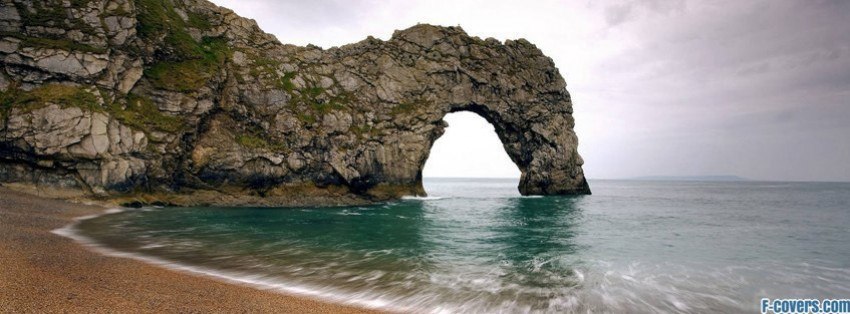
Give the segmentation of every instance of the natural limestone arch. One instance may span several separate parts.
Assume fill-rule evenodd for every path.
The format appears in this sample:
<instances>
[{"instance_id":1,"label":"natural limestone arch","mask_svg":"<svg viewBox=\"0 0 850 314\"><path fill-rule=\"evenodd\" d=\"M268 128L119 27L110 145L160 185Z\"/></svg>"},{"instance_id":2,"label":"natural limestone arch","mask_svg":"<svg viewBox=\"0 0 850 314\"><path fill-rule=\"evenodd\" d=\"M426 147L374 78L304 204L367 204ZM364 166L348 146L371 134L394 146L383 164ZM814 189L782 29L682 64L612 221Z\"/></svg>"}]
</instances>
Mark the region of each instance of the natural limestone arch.
<instances>
[{"instance_id":1,"label":"natural limestone arch","mask_svg":"<svg viewBox=\"0 0 850 314\"><path fill-rule=\"evenodd\" d=\"M524 195L586 194L590 192L581 168L583 161L577 152L577 137L573 130L572 104L564 81L551 59L542 54L535 46L522 39L503 43L493 39L482 40L467 36L460 28L420 25L395 33L390 41L366 42L339 48L343 51L356 50L363 44L379 45L369 50L379 51L375 83L356 90L358 95L375 95L369 102L393 108L403 107L393 115L400 123L394 134L381 140L384 145L368 151L377 153L361 155L362 150L355 150L363 159L355 158L342 167L335 167L350 185L365 191L382 184L409 188L406 194L423 194L422 171L433 144L444 132L443 117L450 112L469 111L477 114L492 124L508 155L522 173L518 189ZM335 51L340 56L346 52Z\"/></svg>"},{"instance_id":2,"label":"natural limestone arch","mask_svg":"<svg viewBox=\"0 0 850 314\"><path fill-rule=\"evenodd\" d=\"M149 2L117 0L63 1L69 19L41 25L55 11L47 2L27 8L16 2L0 20L5 33L0 38L0 99L0 182L15 182L73 189L89 194L149 203L243 205L353 204L424 194L421 175L432 145L446 127L442 119L447 113L466 110L479 114L493 125L507 153L522 173L519 189L522 194L588 194L589 190L578 153L571 101L565 82L552 60L525 39L503 41L468 36L461 28L420 25L396 32L386 41L370 37L358 43L326 49L283 44L249 20L204 0L172 0ZM58 27L78 36L63 38L44 30ZM33 16L44 15L45 19L20 19L17 11L26 9Z\"/></svg>"}]
</instances>

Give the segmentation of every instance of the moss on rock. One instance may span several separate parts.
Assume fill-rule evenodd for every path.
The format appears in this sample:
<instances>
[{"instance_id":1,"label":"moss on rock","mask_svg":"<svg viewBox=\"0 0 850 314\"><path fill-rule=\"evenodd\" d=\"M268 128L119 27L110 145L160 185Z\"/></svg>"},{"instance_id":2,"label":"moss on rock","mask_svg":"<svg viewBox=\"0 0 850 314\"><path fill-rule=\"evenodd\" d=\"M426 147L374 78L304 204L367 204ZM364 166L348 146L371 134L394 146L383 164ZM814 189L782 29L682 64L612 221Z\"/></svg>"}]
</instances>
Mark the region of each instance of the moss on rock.
<instances>
[{"instance_id":1,"label":"moss on rock","mask_svg":"<svg viewBox=\"0 0 850 314\"><path fill-rule=\"evenodd\" d=\"M98 47L73 41L68 39L58 39L34 37L15 35L10 35L21 40L21 45L25 47L29 47L47 49L56 49L70 51L87 52L100 54L105 53L109 50L102 47Z\"/></svg>"},{"instance_id":2,"label":"moss on rock","mask_svg":"<svg viewBox=\"0 0 850 314\"><path fill-rule=\"evenodd\" d=\"M112 103L107 106L109 112L115 118L124 124L134 128L148 133L155 130L167 132L176 132L183 128L185 124L184 119L162 113L149 98L144 97L133 94L129 94L124 101L117 101Z\"/></svg>"},{"instance_id":3,"label":"moss on rock","mask_svg":"<svg viewBox=\"0 0 850 314\"><path fill-rule=\"evenodd\" d=\"M137 32L140 38L152 42L159 42L161 38L163 44L159 49L163 56L174 61L188 60L202 57L203 52L196 41L190 36L187 30L187 24L177 13L173 2L169 0L135 0L137 12Z\"/></svg>"},{"instance_id":4,"label":"moss on rock","mask_svg":"<svg viewBox=\"0 0 850 314\"><path fill-rule=\"evenodd\" d=\"M6 92L0 92L0 111L4 120L8 116L12 109L19 109L26 112L44 107L50 104L56 104L65 107L77 107L89 111L103 111L97 96L83 87L57 84L46 84L28 91L22 90L15 86L10 87Z\"/></svg>"},{"instance_id":5,"label":"moss on rock","mask_svg":"<svg viewBox=\"0 0 850 314\"><path fill-rule=\"evenodd\" d=\"M246 133L248 134L240 134L236 136L236 142L240 145L247 148L256 149L260 149L276 151L282 151L287 150L286 145L268 140L258 135L254 134Z\"/></svg>"},{"instance_id":6,"label":"moss on rock","mask_svg":"<svg viewBox=\"0 0 850 314\"><path fill-rule=\"evenodd\" d=\"M145 71L145 75L156 88L173 91L184 92L189 92L197 90L206 84L223 67L231 52L225 39L221 38L208 38L204 39L200 46L202 54L198 57L186 60L176 61L165 61L157 63L152 66Z\"/></svg>"}]
</instances>

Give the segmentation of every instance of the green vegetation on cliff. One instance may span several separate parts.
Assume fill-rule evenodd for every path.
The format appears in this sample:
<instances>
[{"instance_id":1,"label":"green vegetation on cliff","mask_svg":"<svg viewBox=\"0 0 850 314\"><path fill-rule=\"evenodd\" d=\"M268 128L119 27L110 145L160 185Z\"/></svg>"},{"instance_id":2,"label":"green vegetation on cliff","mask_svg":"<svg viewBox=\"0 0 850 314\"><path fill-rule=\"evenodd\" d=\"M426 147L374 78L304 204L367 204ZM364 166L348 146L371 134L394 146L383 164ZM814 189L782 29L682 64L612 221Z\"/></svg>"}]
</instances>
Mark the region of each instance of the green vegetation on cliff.
<instances>
[{"instance_id":1,"label":"green vegetation on cliff","mask_svg":"<svg viewBox=\"0 0 850 314\"><path fill-rule=\"evenodd\" d=\"M398 114L410 112L416 108L414 104L412 103L400 103L391 109L391 114L395 115Z\"/></svg>"},{"instance_id":2,"label":"green vegetation on cliff","mask_svg":"<svg viewBox=\"0 0 850 314\"><path fill-rule=\"evenodd\" d=\"M17 38L22 40L22 45L27 47L56 49L74 51L94 53L102 54L108 51L106 48L97 47L76 42L71 40L65 39L38 38L34 37L21 36Z\"/></svg>"},{"instance_id":3,"label":"green vegetation on cliff","mask_svg":"<svg viewBox=\"0 0 850 314\"><path fill-rule=\"evenodd\" d=\"M159 48L164 57L173 61L177 61L201 58L204 53L200 45L192 38L187 30L187 26L198 26L203 24L197 21L204 19L195 15L190 21L196 21L190 24L183 20L177 12L173 2L169 0L135 0L138 21L137 32L138 36L144 40L151 42L159 42L161 37L164 45Z\"/></svg>"},{"instance_id":4,"label":"green vegetation on cliff","mask_svg":"<svg viewBox=\"0 0 850 314\"><path fill-rule=\"evenodd\" d=\"M80 43L69 39L36 37L27 36L21 33L5 32L0 32L0 37L11 37L21 40L21 46L44 49L57 49L62 50L95 53L106 53L108 49Z\"/></svg>"},{"instance_id":5,"label":"green vegetation on cliff","mask_svg":"<svg viewBox=\"0 0 850 314\"><path fill-rule=\"evenodd\" d=\"M285 145L279 143L275 143L265 139L257 135L251 134L239 134L236 138L236 142L240 145L247 148L258 149L263 149L267 150L280 151L286 149Z\"/></svg>"},{"instance_id":6,"label":"green vegetation on cliff","mask_svg":"<svg viewBox=\"0 0 850 314\"><path fill-rule=\"evenodd\" d=\"M201 14L189 11L187 14L188 19L187 20L187 25L193 28L203 30L207 30L213 28L207 17Z\"/></svg>"},{"instance_id":7,"label":"green vegetation on cliff","mask_svg":"<svg viewBox=\"0 0 850 314\"><path fill-rule=\"evenodd\" d=\"M280 81L280 84L283 89L289 93L291 93L295 88L294 84L292 81L296 74L295 72L286 72Z\"/></svg>"},{"instance_id":8,"label":"green vegetation on cliff","mask_svg":"<svg viewBox=\"0 0 850 314\"><path fill-rule=\"evenodd\" d=\"M327 89L320 87L314 82L310 80L307 81L308 86L296 90L292 81L294 74L287 73L281 80L285 90L291 96L290 105L295 110L299 112L298 116L301 121L306 124L312 124L317 122L318 118L316 118L338 110L346 110L355 97L352 94L344 92L333 94Z\"/></svg>"},{"instance_id":9,"label":"green vegetation on cliff","mask_svg":"<svg viewBox=\"0 0 850 314\"><path fill-rule=\"evenodd\" d=\"M183 118L172 116L162 113L150 99L132 94L128 95L119 101L103 103L102 98L87 87L55 84L46 84L28 91L23 90L15 86L10 87L6 92L0 92L0 116L4 121L13 109L17 109L24 113L41 108L51 104L56 104L64 108L71 107L76 107L88 112L106 112L124 124L139 130L146 132L157 130L167 132L175 132L180 130L184 124Z\"/></svg>"},{"instance_id":10,"label":"green vegetation on cliff","mask_svg":"<svg viewBox=\"0 0 850 314\"><path fill-rule=\"evenodd\" d=\"M41 1L15 2L14 5L23 20L30 26L37 26L78 30L85 33L96 33L96 29L83 19L77 18L69 10L82 8L87 6L91 0L75 0L68 2L54 0L52 1ZM57 49L75 51L97 53L104 53L108 50L104 47L97 47L70 39L66 36L43 32L33 33L33 28L18 32L8 31L0 33L4 37L12 37L21 40L21 45L25 47Z\"/></svg>"},{"instance_id":11,"label":"green vegetation on cliff","mask_svg":"<svg viewBox=\"0 0 850 314\"><path fill-rule=\"evenodd\" d=\"M95 32L94 28L82 19L76 18L71 14L69 14L71 9L79 9L88 6L90 0L73 0L69 1L55 0L48 0L44 1L37 1L15 2L14 4L22 19L26 21L28 25L46 26L49 27L70 27L85 32Z\"/></svg>"},{"instance_id":12,"label":"green vegetation on cliff","mask_svg":"<svg viewBox=\"0 0 850 314\"><path fill-rule=\"evenodd\" d=\"M8 115L12 109L16 108L26 111L30 111L44 107L51 103L59 105L63 107L77 107L89 111L104 111L98 104L98 98L91 92L81 87L56 84L48 84L33 89L29 91L22 90L16 86L11 86L6 92L0 92L0 111L4 120Z\"/></svg>"},{"instance_id":13,"label":"green vegetation on cliff","mask_svg":"<svg viewBox=\"0 0 850 314\"><path fill-rule=\"evenodd\" d=\"M145 71L145 75L155 87L167 90L183 92L190 92L198 89L211 79L214 74L218 72L230 55L230 50L225 39L221 38L205 38L200 46L202 53L200 57L181 61L164 61L155 64Z\"/></svg>"},{"instance_id":14,"label":"green vegetation on cliff","mask_svg":"<svg viewBox=\"0 0 850 314\"><path fill-rule=\"evenodd\" d=\"M432 106L432 102L426 99L422 98L416 98L409 101L405 101L398 104L391 109L390 113L394 115L403 114L408 114L417 110L420 108L426 108Z\"/></svg>"},{"instance_id":15,"label":"green vegetation on cliff","mask_svg":"<svg viewBox=\"0 0 850 314\"><path fill-rule=\"evenodd\" d=\"M136 0L138 24L137 31L140 38L150 42L161 42L158 52L162 55L162 59L146 70L145 75L156 88L181 92L189 92L199 89L219 71L229 57L231 52L226 39L205 37L200 43L194 40L187 30L190 27L204 30L212 27L203 15L193 12L188 12L186 21L175 11L174 3L168 0Z\"/></svg>"},{"instance_id":16,"label":"green vegetation on cliff","mask_svg":"<svg viewBox=\"0 0 850 314\"><path fill-rule=\"evenodd\" d=\"M122 105L122 103L117 101L110 104L107 107L112 116L124 124L147 133L155 130L167 132L178 132L184 125L184 121L182 118L169 115L162 113L149 98L144 97L133 94L129 94L126 98L126 103Z\"/></svg>"},{"instance_id":17,"label":"green vegetation on cliff","mask_svg":"<svg viewBox=\"0 0 850 314\"><path fill-rule=\"evenodd\" d=\"M258 127L249 127L248 130L244 130L235 136L236 143L246 148L268 150L278 152L282 152L289 151L289 147L285 144L268 137L265 130Z\"/></svg>"},{"instance_id":18,"label":"green vegetation on cliff","mask_svg":"<svg viewBox=\"0 0 850 314\"><path fill-rule=\"evenodd\" d=\"M372 137L372 138L376 137L380 135L380 130L370 125L360 125L354 124L349 128L349 132L356 135L360 139Z\"/></svg>"}]
</instances>

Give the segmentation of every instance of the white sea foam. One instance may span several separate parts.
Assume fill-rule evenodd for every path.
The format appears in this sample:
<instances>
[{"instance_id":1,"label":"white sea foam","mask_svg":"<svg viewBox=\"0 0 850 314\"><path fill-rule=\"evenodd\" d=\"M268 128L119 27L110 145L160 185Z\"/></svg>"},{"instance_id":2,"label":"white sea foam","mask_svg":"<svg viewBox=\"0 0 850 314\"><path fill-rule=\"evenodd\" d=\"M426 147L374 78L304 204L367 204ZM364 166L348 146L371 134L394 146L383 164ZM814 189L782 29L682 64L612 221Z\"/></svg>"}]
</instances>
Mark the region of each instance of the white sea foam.
<instances>
[{"instance_id":1,"label":"white sea foam","mask_svg":"<svg viewBox=\"0 0 850 314\"><path fill-rule=\"evenodd\" d=\"M439 200L445 199L445 197L437 196L403 196L402 199L405 200L418 200L422 201Z\"/></svg>"},{"instance_id":2,"label":"white sea foam","mask_svg":"<svg viewBox=\"0 0 850 314\"><path fill-rule=\"evenodd\" d=\"M138 248L141 249L151 249L163 247L167 246L165 244L157 243L150 243L152 244L147 244L140 247Z\"/></svg>"},{"instance_id":3,"label":"white sea foam","mask_svg":"<svg viewBox=\"0 0 850 314\"><path fill-rule=\"evenodd\" d=\"M362 215L362 214L356 211L355 211L344 210L337 213L339 215L347 216L352 215L357 216Z\"/></svg>"},{"instance_id":4,"label":"white sea foam","mask_svg":"<svg viewBox=\"0 0 850 314\"><path fill-rule=\"evenodd\" d=\"M125 211L125 209L121 208L112 208L104 211L104 214L113 214L120 213Z\"/></svg>"}]
</instances>

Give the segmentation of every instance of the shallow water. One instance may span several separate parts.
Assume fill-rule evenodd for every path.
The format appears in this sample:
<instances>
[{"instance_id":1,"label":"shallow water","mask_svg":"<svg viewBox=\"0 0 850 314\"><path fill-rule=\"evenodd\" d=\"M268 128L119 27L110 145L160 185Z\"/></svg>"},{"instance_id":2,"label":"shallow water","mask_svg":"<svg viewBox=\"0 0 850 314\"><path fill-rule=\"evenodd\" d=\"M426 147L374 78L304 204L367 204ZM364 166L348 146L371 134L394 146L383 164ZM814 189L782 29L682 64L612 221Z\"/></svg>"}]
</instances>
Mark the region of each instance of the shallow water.
<instances>
[{"instance_id":1,"label":"shallow water","mask_svg":"<svg viewBox=\"0 0 850 314\"><path fill-rule=\"evenodd\" d=\"M114 250L128 252L252 282L350 303L424 312L654 312L758 312L758 300L764 297L824 298L850 295L850 183L835 183L592 181L593 196L571 197L521 197L516 191L516 180L492 179L426 179L426 189L432 197L361 207L276 209L246 208L151 208L121 212L81 221L76 232Z\"/></svg>"}]
</instances>

